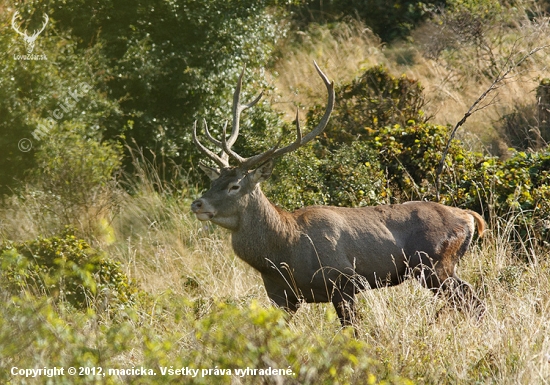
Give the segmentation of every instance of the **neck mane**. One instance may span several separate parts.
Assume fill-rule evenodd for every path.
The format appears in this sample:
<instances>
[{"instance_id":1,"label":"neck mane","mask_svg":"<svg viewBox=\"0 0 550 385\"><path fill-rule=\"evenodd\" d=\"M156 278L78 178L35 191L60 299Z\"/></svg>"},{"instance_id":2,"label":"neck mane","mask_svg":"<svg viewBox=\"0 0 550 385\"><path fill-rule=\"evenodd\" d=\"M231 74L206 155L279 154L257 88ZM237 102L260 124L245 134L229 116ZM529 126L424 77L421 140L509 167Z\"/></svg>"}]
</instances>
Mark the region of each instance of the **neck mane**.
<instances>
[{"instance_id":1,"label":"neck mane","mask_svg":"<svg viewBox=\"0 0 550 385\"><path fill-rule=\"evenodd\" d=\"M291 213L277 207L265 196L258 185L246 198L247 202L246 207L241 214L238 228L232 232L232 243L235 253L242 259L253 267L261 272L272 268L273 264L279 267L279 260L286 260L285 255L295 242L299 241L300 235L297 224Z\"/></svg>"}]
</instances>

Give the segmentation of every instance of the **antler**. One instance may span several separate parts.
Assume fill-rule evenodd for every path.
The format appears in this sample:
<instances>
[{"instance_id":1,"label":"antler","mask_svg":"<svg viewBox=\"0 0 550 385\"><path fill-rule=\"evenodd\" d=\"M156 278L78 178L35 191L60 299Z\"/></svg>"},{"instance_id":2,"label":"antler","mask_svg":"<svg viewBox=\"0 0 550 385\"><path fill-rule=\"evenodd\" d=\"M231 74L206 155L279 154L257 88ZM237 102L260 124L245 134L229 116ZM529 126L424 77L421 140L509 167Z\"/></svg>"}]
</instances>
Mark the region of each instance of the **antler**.
<instances>
[{"instance_id":1,"label":"antler","mask_svg":"<svg viewBox=\"0 0 550 385\"><path fill-rule=\"evenodd\" d=\"M13 16L12 19L12 28L19 34L25 37L27 37L26 30L25 33L21 32L17 26L16 27L16 23L15 25L16 20L19 16L20 15L18 11L16 11Z\"/></svg>"},{"instance_id":2,"label":"antler","mask_svg":"<svg viewBox=\"0 0 550 385\"><path fill-rule=\"evenodd\" d=\"M233 118L232 130L229 139L226 139L226 135L227 121L223 128L223 141L219 141L212 136L208 128L206 121L204 121L206 136L215 145L222 149L221 155L217 155L200 143L196 134L196 121L194 125L193 139L200 151L211 159L222 168L229 167L229 155L234 154L240 158L238 154L234 153L231 149L238 137L240 125L240 115L244 110L256 105L263 95L263 91L249 103L245 104L240 104L240 94L242 86L242 82L246 67L244 66L237 83L233 98L232 112Z\"/></svg>"},{"instance_id":3,"label":"antler","mask_svg":"<svg viewBox=\"0 0 550 385\"><path fill-rule=\"evenodd\" d=\"M232 111L233 113L233 119L232 130L228 139L226 133L227 124L223 127L222 140L220 141L212 137L205 122L205 129L209 140L217 146L222 148L222 153L219 157L200 143L196 135L196 121L194 126L193 139L200 151L210 158L222 168L229 167L229 161L228 157L235 159L241 168L251 170L257 165L295 150L309 142L323 131L327 124L333 109L335 96L333 82L330 82L326 76L314 61L315 68L325 84L328 94L328 100L326 110L319 124L311 131L303 137L300 127L298 109L296 115L296 140L289 145L278 149L280 142L270 149L262 153L246 158L241 156L231 149L237 138L239 133L240 119L240 115L244 110L253 106L260 100L262 93L256 97L253 101L247 104L240 104L240 93L242 86L242 81L244 73L244 69L240 75L234 95Z\"/></svg>"},{"instance_id":4,"label":"antler","mask_svg":"<svg viewBox=\"0 0 550 385\"><path fill-rule=\"evenodd\" d=\"M219 156L207 148L198 140L197 133L197 123L195 120L193 128L193 140L198 149L205 155L215 162L219 167L224 168L229 167L229 163L226 154L222 154L222 156ZM216 140L211 137L205 122L206 130L209 139ZM217 141L221 146L221 142Z\"/></svg>"},{"instance_id":5,"label":"antler","mask_svg":"<svg viewBox=\"0 0 550 385\"><path fill-rule=\"evenodd\" d=\"M36 29L33 34L33 37L37 37L40 33L42 33L47 25L49 18L47 14L44 14L44 23L42 27L37 33Z\"/></svg>"}]
</instances>

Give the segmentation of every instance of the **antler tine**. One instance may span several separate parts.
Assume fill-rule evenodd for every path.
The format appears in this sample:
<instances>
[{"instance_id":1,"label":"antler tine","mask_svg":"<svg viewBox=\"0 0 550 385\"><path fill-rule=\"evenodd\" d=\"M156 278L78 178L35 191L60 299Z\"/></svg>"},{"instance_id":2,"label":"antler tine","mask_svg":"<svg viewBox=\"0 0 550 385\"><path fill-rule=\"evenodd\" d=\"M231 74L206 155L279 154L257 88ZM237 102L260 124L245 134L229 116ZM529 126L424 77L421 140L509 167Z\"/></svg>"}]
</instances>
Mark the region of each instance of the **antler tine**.
<instances>
[{"instance_id":1,"label":"antler tine","mask_svg":"<svg viewBox=\"0 0 550 385\"><path fill-rule=\"evenodd\" d=\"M222 150L221 153L222 151L220 158L227 164L229 164L229 155L224 151L224 147L222 141L218 140L212 136L208 128L208 127L207 123L205 119L203 119L204 121L205 129L207 137L211 142ZM223 134L225 137L225 134L228 122L226 121L223 128Z\"/></svg>"},{"instance_id":2,"label":"antler tine","mask_svg":"<svg viewBox=\"0 0 550 385\"><path fill-rule=\"evenodd\" d=\"M224 148L227 153L238 161L243 158L230 149L238 138L240 127L240 116L243 111L247 109L252 107L257 104L263 95L263 91L250 102L246 104L240 104L240 94L242 87L242 83L246 68L245 64L238 79L237 86L234 93L232 109L233 120L232 125L232 130L230 136L226 141L227 148L231 151L228 151Z\"/></svg>"},{"instance_id":3,"label":"antler tine","mask_svg":"<svg viewBox=\"0 0 550 385\"><path fill-rule=\"evenodd\" d=\"M283 148L276 151L275 154L276 156L280 156L284 154L295 150L299 148L303 143L302 134L299 119L299 110L297 107L296 111L296 115L295 119L296 123L296 140L291 144Z\"/></svg>"},{"instance_id":4,"label":"antler tine","mask_svg":"<svg viewBox=\"0 0 550 385\"><path fill-rule=\"evenodd\" d=\"M234 92L232 111L233 121L231 134L229 139L227 142L229 145L230 149L238 137L239 132L240 114L243 110L240 104L240 94L242 86L242 83L246 67L246 64L245 64L241 73L238 79L236 88Z\"/></svg>"},{"instance_id":5,"label":"antler tine","mask_svg":"<svg viewBox=\"0 0 550 385\"><path fill-rule=\"evenodd\" d=\"M319 75L322 79L327 89L328 93L328 100L326 109L324 114L319 124L311 131L303 137L301 141L301 146L307 143L317 136L322 133L328 123L331 114L334 107L335 96L334 87L334 83L329 81L329 80L319 67L314 60L314 65Z\"/></svg>"},{"instance_id":6,"label":"antler tine","mask_svg":"<svg viewBox=\"0 0 550 385\"><path fill-rule=\"evenodd\" d=\"M203 122L205 127L205 131L208 139L215 145L221 148L222 148L222 144L221 141L218 140L212 136L208 128L208 125L206 119L203 119ZM227 126L227 123L226 124Z\"/></svg>"},{"instance_id":7,"label":"antler tine","mask_svg":"<svg viewBox=\"0 0 550 385\"><path fill-rule=\"evenodd\" d=\"M303 137L302 136L300 127L298 109L296 116L296 125L297 139L291 144L282 148L277 148L277 145L265 152L252 157L243 159L239 162L243 168L251 169L256 165L264 162L272 158L278 157L295 150L309 142L323 131L327 124L334 107L335 94L334 89L334 83L329 81L325 74L321 70L315 61L314 65L318 73L322 79L327 89L328 95L328 100L326 110L320 122L313 130Z\"/></svg>"},{"instance_id":8,"label":"antler tine","mask_svg":"<svg viewBox=\"0 0 550 385\"><path fill-rule=\"evenodd\" d=\"M198 149L205 155L215 162L216 164L222 168L229 167L228 159L219 156L211 151L207 148L198 140L197 133L197 121L195 121L193 128L193 140Z\"/></svg>"},{"instance_id":9,"label":"antler tine","mask_svg":"<svg viewBox=\"0 0 550 385\"><path fill-rule=\"evenodd\" d=\"M242 164L245 160L245 158L241 157L241 156L231 149L231 147L233 143L230 143L231 137L233 136L233 132L228 141L226 138L226 129L227 125L224 125L223 129L222 138L222 147L224 152L228 155L235 159L239 164Z\"/></svg>"}]
</instances>

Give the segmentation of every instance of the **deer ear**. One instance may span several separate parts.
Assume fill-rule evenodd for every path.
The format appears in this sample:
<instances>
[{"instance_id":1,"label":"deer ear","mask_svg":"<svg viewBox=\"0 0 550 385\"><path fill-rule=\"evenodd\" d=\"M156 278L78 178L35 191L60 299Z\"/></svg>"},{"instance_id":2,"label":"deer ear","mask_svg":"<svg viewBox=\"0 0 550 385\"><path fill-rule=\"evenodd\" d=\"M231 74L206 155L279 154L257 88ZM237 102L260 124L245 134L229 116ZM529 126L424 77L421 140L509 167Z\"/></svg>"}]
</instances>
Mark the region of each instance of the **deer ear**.
<instances>
[{"instance_id":1,"label":"deer ear","mask_svg":"<svg viewBox=\"0 0 550 385\"><path fill-rule=\"evenodd\" d=\"M200 163L199 162L199 166L201 169L212 181L217 179L220 175L220 170L219 170L215 168L209 167Z\"/></svg>"},{"instance_id":2,"label":"deer ear","mask_svg":"<svg viewBox=\"0 0 550 385\"><path fill-rule=\"evenodd\" d=\"M272 173L274 164L272 160L269 160L269 161L265 163L255 170L254 169L253 179L254 183L258 183L264 181L270 177Z\"/></svg>"}]
</instances>

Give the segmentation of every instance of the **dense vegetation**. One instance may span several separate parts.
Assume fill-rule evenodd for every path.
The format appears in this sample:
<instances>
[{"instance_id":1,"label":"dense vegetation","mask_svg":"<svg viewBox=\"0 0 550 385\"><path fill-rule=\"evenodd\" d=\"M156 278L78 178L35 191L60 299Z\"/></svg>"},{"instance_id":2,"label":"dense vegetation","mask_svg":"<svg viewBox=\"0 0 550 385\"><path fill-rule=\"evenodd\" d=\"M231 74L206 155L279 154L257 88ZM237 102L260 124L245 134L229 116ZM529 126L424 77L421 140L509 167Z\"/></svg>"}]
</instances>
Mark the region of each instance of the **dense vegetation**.
<instances>
[{"instance_id":1,"label":"dense vegetation","mask_svg":"<svg viewBox=\"0 0 550 385\"><path fill-rule=\"evenodd\" d=\"M27 1L0 0L0 358L2 383L44 383L46 376L25 379L14 369L88 367L82 375L53 377L53 383L180 383L183 375L191 383L546 383L550 377L550 291L550 159L546 63L550 60L550 29L545 2L449 1L422 2L393 0L388 2L243 0L221 1ZM195 167L200 157L191 140L192 125L205 119L217 137L231 113L231 97L238 74L246 64L244 100L264 91L264 101L242 115L242 136L235 145L237 152L249 155L269 148L281 137L290 142L296 106L305 127L313 127L322 115L326 96L311 64L314 58L336 83L336 106L327 129L314 143L280 159L264 190L276 204L290 210L310 204L359 206L419 200L437 201L483 213L490 230L463 261L462 273L488 304L487 316L479 321L449 309L414 282L360 294L359 339L340 327L331 306L304 306L292 320L268 303L258 275L233 255L226 232L197 222L189 212L189 203L207 184ZM49 15L47 27L37 38L33 53L46 60L26 60L27 45L11 26L15 10L21 14L15 21L20 30L37 31ZM481 94L491 89L451 141L451 130ZM437 169L447 143L449 148L441 174ZM91 368L131 370L101 374ZM174 370L200 370L194 378ZM156 371L156 375L139 375L141 369Z\"/></svg>"}]
</instances>

